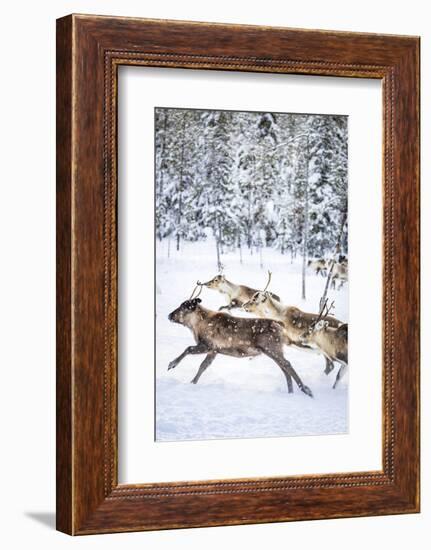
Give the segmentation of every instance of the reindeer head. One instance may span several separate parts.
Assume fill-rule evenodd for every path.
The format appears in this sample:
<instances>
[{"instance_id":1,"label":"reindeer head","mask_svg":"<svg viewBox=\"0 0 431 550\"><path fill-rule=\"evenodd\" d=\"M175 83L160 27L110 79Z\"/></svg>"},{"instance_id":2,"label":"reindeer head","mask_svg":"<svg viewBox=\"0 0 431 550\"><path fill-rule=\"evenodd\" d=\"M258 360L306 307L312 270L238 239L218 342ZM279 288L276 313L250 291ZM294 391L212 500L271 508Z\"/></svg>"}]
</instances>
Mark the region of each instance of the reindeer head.
<instances>
[{"instance_id":1,"label":"reindeer head","mask_svg":"<svg viewBox=\"0 0 431 550\"><path fill-rule=\"evenodd\" d=\"M244 303L242 307L245 311L252 313L257 311L263 307L269 298L270 293L267 290L268 287L271 281L272 273L268 269L268 280L264 289L260 291L255 292L251 299Z\"/></svg>"},{"instance_id":2,"label":"reindeer head","mask_svg":"<svg viewBox=\"0 0 431 550\"><path fill-rule=\"evenodd\" d=\"M218 290L220 290L223 286L226 280L225 276L221 274L219 274L212 279L207 282L202 284L208 288Z\"/></svg>"},{"instance_id":3,"label":"reindeer head","mask_svg":"<svg viewBox=\"0 0 431 550\"><path fill-rule=\"evenodd\" d=\"M320 320L316 325L314 328L314 332L319 332L323 330L326 330L329 325L329 322L325 320Z\"/></svg>"},{"instance_id":4,"label":"reindeer head","mask_svg":"<svg viewBox=\"0 0 431 550\"><path fill-rule=\"evenodd\" d=\"M313 335L322 331L325 331L329 325L328 321L321 319L315 324L310 325L300 336L299 338L301 342L306 343L308 342Z\"/></svg>"},{"instance_id":5,"label":"reindeer head","mask_svg":"<svg viewBox=\"0 0 431 550\"><path fill-rule=\"evenodd\" d=\"M253 295L251 299L244 303L242 307L246 312L252 313L256 311L260 307L265 304L268 298L268 293L265 291L258 291Z\"/></svg>"},{"instance_id":6,"label":"reindeer head","mask_svg":"<svg viewBox=\"0 0 431 550\"><path fill-rule=\"evenodd\" d=\"M172 322L175 322L180 324L187 325L190 320L191 315L195 312L201 302L199 296L201 293L203 284L197 281L195 286L189 299L185 301L175 310L168 315L168 319Z\"/></svg>"},{"instance_id":7,"label":"reindeer head","mask_svg":"<svg viewBox=\"0 0 431 550\"><path fill-rule=\"evenodd\" d=\"M168 319L172 322L178 323L183 325L187 323L187 321L190 317L195 311L201 302L201 298L194 298L185 301L176 309L169 314Z\"/></svg>"},{"instance_id":8,"label":"reindeer head","mask_svg":"<svg viewBox=\"0 0 431 550\"><path fill-rule=\"evenodd\" d=\"M304 332L300 336L301 342L307 342L314 335L324 330L329 326L329 322L325 319L330 313L334 306L334 300L328 307L328 299L326 298L323 303L321 308L317 316Z\"/></svg>"}]
</instances>

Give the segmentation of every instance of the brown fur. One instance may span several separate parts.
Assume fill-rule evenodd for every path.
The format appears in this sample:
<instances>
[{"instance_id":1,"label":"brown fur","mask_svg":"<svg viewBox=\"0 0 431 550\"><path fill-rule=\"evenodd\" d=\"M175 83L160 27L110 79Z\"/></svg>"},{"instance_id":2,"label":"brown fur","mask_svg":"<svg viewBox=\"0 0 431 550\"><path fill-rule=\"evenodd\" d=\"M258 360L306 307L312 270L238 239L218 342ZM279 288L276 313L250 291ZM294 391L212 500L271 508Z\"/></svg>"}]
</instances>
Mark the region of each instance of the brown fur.
<instances>
[{"instance_id":1,"label":"brown fur","mask_svg":"<svg viewBox=\"0 0 431 550\"><path fill-rule=\"evenodd\" d=\"M348 364L348 325L344 324L336 328L329 326L328 322L321 320L312 331L305 331L302 336L302 342L317 346L329 360L340 362L341 366L339 370L333 387L335 388L343 375Z\"/></svg>"},{"instance_id":2,"label":"brown fur","mask_svg":"<svg viewBox=\"0 0 431 550\"><path fill-rule=\"evenodd\" d=\"M314 260L309 260L307 265L309 268L314 270L316 275L322 274L321 275L325 276L327 271L327 263L325 259L316 259Z\"/></svg>"},{"instance_id":3,"label":"brown fur","mask_svg":"<svg viewBox=\"0 0 431 550\"><path fill-rule=\"evenodd\" d=\"M244 285L237 285L227 280L224 275L218 275L209 281L202 284L206 287L217 291L221 293L227 298L228 305L220 307L219 311L226 309L230 310L234 308L242 307L246 302L250 300L257 291L257 290ZM279 301L280 299L276 294L270 293L273 298Z\"/></svg>"},{"instance_id":4,"label":"brown fur","mask_svg":"<svg viewBox=\"0 0 431 550\"><path fill-rule=\"evenodd\" d=\"M244 304L243 309L248 312L256 314L263 318L272 318L280 321L284 324L285 330L285 344L298 346L305 351L310 350L304 342L302 338L303 333L308 330L317 319L317 314L307 313L294 306L285 306L279 302L274 301L268 293L264 292L257 292L250 301ZM330 316L324 318L330 327L336 328L343 324L339 320ZM334 369L333 361L325 355L325 373L328 374Z\"/></svg>"},{"instance_id":5,"label":"brown fur","mask_svg":"<svg viewBox=\"0 0 431 550\"><path fill-rule=\"evenodd\" d=\"M347 263L341 262L343 263L334 263L334 267L332 272L331 287L335 289L335 285L337 280L339 281L338 291L344 284L344 283L348 281L348 270Z\"/></svg>"},{"instance_id":6,"label":"brown fur","mask_svg":"<svg viewBox=\"0 0 431 550\"><path fill-rule=\"evenodd\" d=\"M175 368L186 355L206 353L207 355L192 382L196 384L201 375L219 353L235 357L251 357L263 354L274 360L282 370L286 378L289 393L293 392L292 377L302 391L312 397L311 390L303 384L298 375L289 362L283 355L284 329L283 324L273 319L245 318L234 317L228 314L211 311L199 305L201 300L197 298L183 303L169 315L169 320L184 325L192 331L197 346L190 346L178 357L169 364L168 369Z\"/></svg>"}]
</instances>

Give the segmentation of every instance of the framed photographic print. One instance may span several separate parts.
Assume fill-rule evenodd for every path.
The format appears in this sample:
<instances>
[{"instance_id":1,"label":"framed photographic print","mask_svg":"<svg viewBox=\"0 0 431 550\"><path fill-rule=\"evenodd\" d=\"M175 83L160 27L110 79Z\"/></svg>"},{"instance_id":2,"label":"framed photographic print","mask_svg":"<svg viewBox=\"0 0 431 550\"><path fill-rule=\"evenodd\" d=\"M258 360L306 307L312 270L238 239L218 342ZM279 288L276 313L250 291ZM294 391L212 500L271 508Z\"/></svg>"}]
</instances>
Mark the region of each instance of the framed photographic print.
<instances>
[{"instance_id":1,"label":"framed photographic print","mask_svg":"<svg viewBox=\"0 0 431 550\"><path fill-rule=\"evenodd\" d=\"M419 39L414 37L77 15L70 15L57 21L57 529L70 534L82 534L419 512Z\"/></svg>"}]
</instances>

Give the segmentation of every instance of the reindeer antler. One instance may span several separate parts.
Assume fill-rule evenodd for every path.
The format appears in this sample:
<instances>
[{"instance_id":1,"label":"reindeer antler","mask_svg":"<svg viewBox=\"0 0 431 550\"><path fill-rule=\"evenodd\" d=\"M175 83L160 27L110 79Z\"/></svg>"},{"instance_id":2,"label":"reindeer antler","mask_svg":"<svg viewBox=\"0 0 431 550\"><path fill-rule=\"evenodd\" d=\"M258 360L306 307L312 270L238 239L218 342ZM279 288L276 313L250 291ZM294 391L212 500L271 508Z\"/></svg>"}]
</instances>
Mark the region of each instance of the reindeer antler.
<instances>
[{"instance_id":1,"label":"reindeer antler","mask_svg":"<svg viewBox=\"0 0 431 550\"><path fill-rule=\"evenodd\" d=\"M195 298L198 298L202 291L203 284L199 281L197 281L196 286L195 286L191 295L189 299L189 301L190 301ZM198 287L200 287L199 291L197 295L195 295L195 293Z\"/></svg>"},{"instance_id":2,"label":"reindeer antler","mask_svg":"<svg viewBox=\"0 0 431 550\"><path fill-rule=\"evenodd\" d=\"M200 296L200 295L202 291L203 285L200 281L197 281L197 286L201 287L200 288L198 294L194 297L197 298Z\"/></svg>"},{"instance_id":3,"label":"reindeer antler","mask_svg":"<svg viewBox=\"0 0 431 550\"><path fill-rule=\"evenodd\" d=\"M272 275L272 273L269 269L268 271L268 280L266 285L262 292L266 292L267 289L270 283Z\"/></svg>"},{"instance_id":4,"label":"reindeer antler","mask_svg":"<svg viewBox=\"0 0 431 550\"><path fill-rule=\"evenodd\" d=\"M329 307L327 306L328 300L328 298L326 298L315 321L311 324L309 328L310 332L313 332L315 328L321 319L328 316L334 306L334 301L332 301Z\"/></svg>"}]
</instances>

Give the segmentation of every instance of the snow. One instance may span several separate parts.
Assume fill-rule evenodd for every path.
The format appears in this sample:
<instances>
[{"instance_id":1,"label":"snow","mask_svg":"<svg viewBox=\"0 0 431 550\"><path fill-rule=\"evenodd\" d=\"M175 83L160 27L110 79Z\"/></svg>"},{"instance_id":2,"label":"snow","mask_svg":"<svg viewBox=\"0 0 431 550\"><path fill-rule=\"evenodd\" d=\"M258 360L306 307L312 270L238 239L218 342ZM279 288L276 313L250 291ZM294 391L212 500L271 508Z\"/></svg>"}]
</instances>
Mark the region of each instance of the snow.
<instances>
[{"instance_id":1,"label":"snow","mask_svg":"<svg viewBox=\"0 0 431 550\"><path fill-rule=\"evenodd\" d=\"M167 371L169 362L182 353L187 346L194 344L193 336L187 327L169 322L168 315L190 296L197 280L205 281L216 275L216 244L210 239L195 243L183 242L178 253L172 241L169 259L167 240L157 243L156 344L156 441L169 441L335 434L342 434L348 432L348 372L334 391L332 387L339 365L328 376L324 374L325 362L323 356L285 347L285 355L306 385L312 389L315 398L306 397L294 383L294 394L288 394L285 377L276 363L264 356L241 359L218 355L196 385L190 383L205 355L189 355L174 369ZM292 264L289 257L267 247L263 251L263 268L260 267L260 255L243 249L243 265L236 253L223 255L224 274L230 281L260 289L266 285L268 269L272 271L271 291L277 293L285 304L298 306L305 311L316 312L326 279L308 272L306 278L307 300L301 300L301 272L302 258L298 257ZM348 321L348 283L340 291L329 291L329 302L335 301L334 315L342 321ZM215 310L226 303L224 297L216 291L204 288L200 296L203 306ZM236 316L252 316L237 309L230 312Z\"/></svg>"},{"instance_id":2,"label":"snow","mask_svg":"<svg viewBox=\"0 0 431 550\"><path fill-rule=\"evenodd\" d=\"M158 108L156 112L155 134L156 150L156 231L158 236L166 239L169 235L188 241L196 241L209 228L221 243L228 245L245 244L259 246L263 242L284 252L288 249L298 252L303 249L304 220L307 220L307 250L310 255L322 255L333 251L339 237L340 228L347 206L347 117L336 115L313 115L231 111L212 111ZM344 239L341 244L343 249L348 246Z\"/></svg>"}]
</instances>

